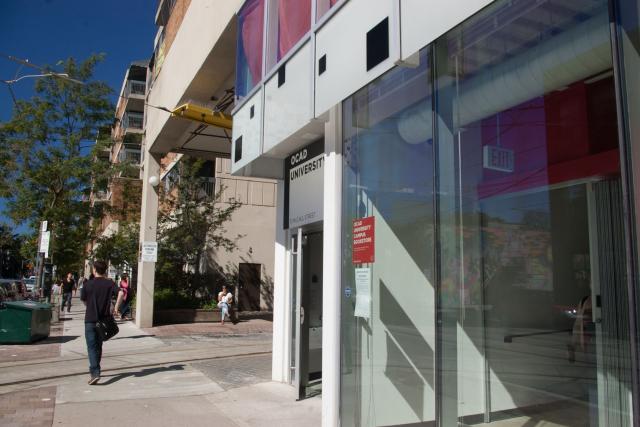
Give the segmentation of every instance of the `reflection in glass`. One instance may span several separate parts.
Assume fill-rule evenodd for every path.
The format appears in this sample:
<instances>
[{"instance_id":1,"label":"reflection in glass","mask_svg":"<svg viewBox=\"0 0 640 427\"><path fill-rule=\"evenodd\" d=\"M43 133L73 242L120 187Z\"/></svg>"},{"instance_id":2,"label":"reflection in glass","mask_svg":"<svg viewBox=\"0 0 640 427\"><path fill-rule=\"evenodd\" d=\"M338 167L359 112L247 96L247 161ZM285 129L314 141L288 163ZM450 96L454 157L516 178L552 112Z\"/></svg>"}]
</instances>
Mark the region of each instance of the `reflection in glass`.
<instances>
[{"instance_id":1,"label":"reflection in glass","mask_svg":"<svg viewBox=\"0 0 640 427\"><path fill-rule=\"evenodd\" d=\"M264 16L264 0L247 0L243 7L238 13L238 28L236 60L236 81L235 92L237 97L241 97L246 96L262 77L262 64Z\"/></svg>"},{"instance_id":2,"label":"reflection in glass","mask_svg":"<svg viewBox=\"0 0 640 427\"><path fill-rule=\"evenodd\" d=\"M344 103L343 249L342 360L341 396L341 426L381 426L411 424L435 420L434 347L434 324L433 249L433 147L430 120L423 120L430 115L429 54L425 51L420 58L420 66L414 69L400 68L392 71L357 93ZM375 263L353 265L351 253L353 219L375 216ZM364 285L355 281L356 268L370 268L370 283Z\"/></svg>"},{"instance_id":3,"label":"reflection in glass","mask_svg":"<svg viewBox=\"0 0 640 427\"><path fill-rule=\"evenodd\" d=\"M283 58L286 53L310 30L311 16L311 0L278 0L278 14L277 53L277 61Z\"/></svg>"},{"instance_id":4,"label":"reflection in glass","mask_svg":"<svg viewBox=\"0 0 640 427\"><path fill-rule=\"evenodd\" d=\"M317 20L318 20L328 12L330 8L331 8L340 0L317 0L316 12Z\"/></svg>"},{"instance_id":5,"label":"reflection in glass","mask_svg":"<svg viewBox=\"0 0 640 427\"><path fill-rule=\"evenodd\" d=\"M437 138L440 194L441 288L442 366L458 375L442 374L442 413L444 425L454 424L503 426L548 424L563 426L622 426L630 424L630 376L628 322L625 277L626 272L615 95L612 71L607 2L599 0L551 0L532 3L527 1L499 1L436 42L438 102Z\"/></svg>"}]
</instances>

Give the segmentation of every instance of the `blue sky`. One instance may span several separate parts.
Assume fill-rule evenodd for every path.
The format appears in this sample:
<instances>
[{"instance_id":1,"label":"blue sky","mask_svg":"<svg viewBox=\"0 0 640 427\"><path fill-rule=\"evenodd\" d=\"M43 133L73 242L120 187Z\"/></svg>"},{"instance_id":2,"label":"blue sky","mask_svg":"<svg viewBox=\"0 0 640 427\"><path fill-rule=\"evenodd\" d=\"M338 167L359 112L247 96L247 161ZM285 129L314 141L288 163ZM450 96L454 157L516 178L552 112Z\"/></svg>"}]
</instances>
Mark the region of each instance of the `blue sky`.
<instances>
[{"instance_id":1,"label":"blue sky","mask_svg":"<svg viewBox=\"0 0 640 427\"><path fill-rule=\"evenodd\" d=\"M36 65L54 64L61 59L72 57L81 60L93 53L106 53L106 59L96 70L95 79L104 81L114 89L114 104L128 65L134 60L150 58L156 29L154 19L157 0L0 0L0 53L28 59ZM9 92L4 84L0 84L0 121L7 121L11 116L13 103ZM19 65L0 56L0 80L13 79ZM33 79L25 79L12 86L18 99L27 99L32 95ZM1 212L5 204L0 199L0 221L7 221Z\"/></svg>"}]
</instances>

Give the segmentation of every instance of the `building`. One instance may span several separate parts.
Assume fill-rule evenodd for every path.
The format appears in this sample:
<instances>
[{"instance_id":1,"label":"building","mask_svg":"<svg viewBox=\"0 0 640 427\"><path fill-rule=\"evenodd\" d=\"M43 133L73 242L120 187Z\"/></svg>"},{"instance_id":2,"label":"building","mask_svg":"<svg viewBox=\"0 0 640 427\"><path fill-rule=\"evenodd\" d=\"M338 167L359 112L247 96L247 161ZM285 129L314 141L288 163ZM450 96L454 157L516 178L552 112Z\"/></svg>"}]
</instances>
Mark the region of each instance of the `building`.
<instances>
[{"instance_id":1,"label":"building","mask_svg":"<svg viewBox=\"0 0 640 427\"><path fill-rule=\"evenodd\" d=\"M273 267L275 231L276 181L267 178L234 176L230 174L231 131L232 123L230 113L234 101L235 27L232 22L240 1L206 2L183 0L163 0L158 2L156 18L158 29L152 58L149 64L144 151L142 204L141 242L156 242L157 234L160 189L172 192L172 185L179 177L180 163L188 156L207 160L203 172L206 176L204 192L212 195L223 189L221 206L233 200L239 201L242 205L224 226L229 236L242 236L237 242L237 250L230 252L221 249L210 254L210 263L220 270L236 272L239 282L235 283L238 308L246 310L272 310ZM139 265L136 321L139 326L150 326L153 322L153 296L155 283L155 262L140 261Z\"/></svg>"},{"instance_id":2,"label":"building","mask_svg":"<svg viewBox=\"0 0 640 427\"><path fill-rule=\"evenodd\" d=\"M144 161L143 213L157 210L157 197L148 182L160 169L156 152L202 150L196 126L180 119L180 105L193 97L202 103L235 87L230 171L234 176L277 180L274 279L273 379L294 385L300 399L322 392L324 426L531 425L535 424L621 426L640 424L638 357L638 256L640 131L637 124L640 62L639 4L637 0L477 0L456 2L407 0L250 0L207 2L160 2L160 8L174 4L163 33L162 68L154 83L160 88L148 103L168 107L173 114L154 112L155 130L146 134L153 145ZM148 287L153 264L141 263L141 282ZM148 217L140 239L153 240L153 217ZM220 114L212 104L205 117L213 122ZM208 150L226 153L229 147L209 143Z\"/></svg>"},{"instance_id":3,"label":"building","mask_svg":"<svg viewBox=\"0 0 640 427\"><path fill-rule=\"evenodd\" d=\"M144 131L144 113L148 60L142 60L131 63L125 74L116 107L112 129L104 128L99 131L98 139L110 139L109 147L98 154L102 160L108 160L115 170L115 176L104 182L94 182L90 200L92 207L100 212L100 223L93 223L97 238L111 236L119 231L122 222L139 222L140 214L141 184L140 177L142 136ZM111 265L107 274L113 278L123 272ZM87 247L87 254L95 249L97 242L92 240ZM85 264L85 278L92 272L88 260ZM130 266L127 273L131 274L137 266Z\"/></svg>"}]
</instances>

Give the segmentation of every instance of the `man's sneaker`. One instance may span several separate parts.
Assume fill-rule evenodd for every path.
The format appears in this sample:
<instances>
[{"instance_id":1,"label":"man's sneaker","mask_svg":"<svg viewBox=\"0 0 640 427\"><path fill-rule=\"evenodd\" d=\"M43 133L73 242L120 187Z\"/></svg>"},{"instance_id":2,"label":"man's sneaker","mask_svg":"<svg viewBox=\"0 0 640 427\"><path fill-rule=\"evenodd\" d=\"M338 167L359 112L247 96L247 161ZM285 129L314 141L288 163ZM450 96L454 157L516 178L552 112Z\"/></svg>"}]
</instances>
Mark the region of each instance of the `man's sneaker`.
<instances>
[{"instance_id":1,"label":"man's sneaker","mask_svg":"<svg viewBox=\"0 0 640 427\"><path fill-rule=\"evenodd\" d=\"M97 376L95 377L91 377L89 381L88 382L89 385L93 385L97 384L100 378L101 377Z\"/></svg>"}]
</instances>

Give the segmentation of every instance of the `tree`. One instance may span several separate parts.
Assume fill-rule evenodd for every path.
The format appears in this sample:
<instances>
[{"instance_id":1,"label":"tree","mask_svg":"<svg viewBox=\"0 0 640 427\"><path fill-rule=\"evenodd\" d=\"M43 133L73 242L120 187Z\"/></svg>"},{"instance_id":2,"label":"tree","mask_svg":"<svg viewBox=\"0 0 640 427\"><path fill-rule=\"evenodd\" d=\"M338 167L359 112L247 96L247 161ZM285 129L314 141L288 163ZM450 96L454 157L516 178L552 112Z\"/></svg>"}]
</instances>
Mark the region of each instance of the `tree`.
<instances>
[{"instance_id":1,"label":"tree","mask_svg":"<svg viewBox=\"0 0 640 427\"><path fill-rule=\"evenodd\" d=\"M72 57L62 63L64 70L71 78L86 82L81 84L64 79L52 77L38 79L35 84L35 94L30 100L18 101L15 106L11 120L0 125L0 164L4 172L0 178L0 196L7 198L7 213L15 224L29 224L33 234L27 238L31 251L35 248L40 221L47 220L52 234L49 256L63 271L78 270L82 265L85 246L90 237L89 219L92 213L89 198L92 183L98 175L111 173L107 162L95 163L96 153L110 143L106 138L96 142L96 130L110 123L113 113L113 106L108 97L112 91L105 83L91 80L97 64L103 59L103 55L93 55L79 64Z\"/></svg>"},{"instance_id":2,"label":"tree","mask_svg":"<svg viewBox=\"0 0 640 427\"><path fill-rule=\"evenodd\" d=\"M135 222L119 222L118 230L114 234L99 237L96 241L90 257L94 260L99 259L108 262L115 268L119 270L125 270L129 268L133 268L137 263L138 251L139 227L139 223Z\"/></svg>"},{"instance_id":3,"label":"tree","mask_svg":"<svg viewBox=\"0 0 640 427\"><path fill-rule=\"evenodd\" d=\"M11 228L5 224L0 224L0 277L7 278L17 278L23 276L23 262L24 260L20 253L20 251L22 244L22 237L11 232Z\"/></svg>"},{"instance_id":4,"label":"tree","mask_svg":"<svg viewBox=\"0 0 640 427\"><path fill-rule=\"evenodd\" d=\"M159 219L158 233L159 251L156 273L158 288L172 288L176 294L181 291L193 298L207 290L207 277L206 273L210 251L220 250L231 251L236 249L239 235L231 238L226 235L224 226L241 204L234 200L227 202L222 201L223 187L213 194L206 189L207 179L200 175L205 161L183 157L178 165L180 177L175 184L174 188L162 193L161 204L164 208Z\"/></svg>"}]
</instances>

